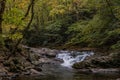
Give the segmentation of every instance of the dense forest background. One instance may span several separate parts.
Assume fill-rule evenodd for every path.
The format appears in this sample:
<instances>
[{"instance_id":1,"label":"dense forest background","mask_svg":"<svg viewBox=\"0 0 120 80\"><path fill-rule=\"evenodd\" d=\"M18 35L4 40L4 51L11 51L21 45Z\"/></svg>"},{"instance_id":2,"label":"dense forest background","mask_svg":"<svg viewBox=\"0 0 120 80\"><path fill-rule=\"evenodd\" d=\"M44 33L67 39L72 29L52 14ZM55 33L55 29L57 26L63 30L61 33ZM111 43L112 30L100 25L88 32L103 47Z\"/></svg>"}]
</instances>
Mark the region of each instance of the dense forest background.
<instances>
[{"instance_id":1,"label":"dense forest background","mask_svg":"<svg viewBox=\"0 0 120 80\"><path fill-rule=\"evenodd\" d=\"M0 0L0 44L3 48L4 46L8 48L9 48L10 51L15 52L15 49L20 43L31 46L62 46L69 47L73 46L82 47L103 48L109 49L118 50L120 49L120 0Z\"/></svg>"}]
</instances>

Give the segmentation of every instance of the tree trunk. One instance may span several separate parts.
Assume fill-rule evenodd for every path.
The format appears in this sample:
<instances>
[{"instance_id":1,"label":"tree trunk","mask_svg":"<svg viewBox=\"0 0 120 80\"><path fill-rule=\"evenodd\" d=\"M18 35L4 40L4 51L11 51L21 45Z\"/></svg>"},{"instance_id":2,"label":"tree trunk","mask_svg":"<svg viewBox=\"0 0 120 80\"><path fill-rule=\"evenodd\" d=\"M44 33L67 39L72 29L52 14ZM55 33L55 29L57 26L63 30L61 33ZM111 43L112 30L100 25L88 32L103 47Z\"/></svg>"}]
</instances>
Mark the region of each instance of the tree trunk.
<instances>
[{"instance_id":1,"label":"tree trunk","mask_svg":"<svg viewBox=\"0 0 120 80\"><path fill-rule=\"evenodd\" d=\"M30 11L31 11L31 18L25 29L22 31L23 39L25 35L28 30L29 29L34 17L34 1L36 0L31 0L31 2L25 15L24 18L21 19L24 20L26 18ZM19 44L21 43L22 39L22 38L18 40L12 48L11 53L7 58L8 60L13 54L14 56L16 52L17 52Z\"/></svg>"},{"instance_id":2,"label":"tree trunk","mask_svg":"<svg viewBox=\"0 0 120 80\"><path fill-rule=\"evenodd\" d=\"M6 0L0 0L0 35L2 32L2 26L3 16L5 9Z\"/></svg>"}]
</instances>

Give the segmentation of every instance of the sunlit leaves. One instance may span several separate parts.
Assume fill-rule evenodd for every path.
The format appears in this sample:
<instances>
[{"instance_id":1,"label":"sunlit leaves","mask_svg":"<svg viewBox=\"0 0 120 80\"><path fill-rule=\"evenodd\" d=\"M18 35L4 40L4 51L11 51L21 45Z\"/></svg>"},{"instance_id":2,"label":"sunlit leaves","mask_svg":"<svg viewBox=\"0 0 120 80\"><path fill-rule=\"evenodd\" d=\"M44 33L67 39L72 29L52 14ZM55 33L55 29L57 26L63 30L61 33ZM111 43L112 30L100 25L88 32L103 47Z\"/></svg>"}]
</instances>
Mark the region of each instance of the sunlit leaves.
<instances>
[{"instance_id":1,"label":"sunlit leaves","mask_svg":"<svg viewBox=\"0 0 120 80\"><path fill-rule=\"evenodd\" d=\"M5 11L3 17L4 18L3 25L2 27L3 31L4 38L9 38L14 41L16 41L24 36L22 34L21 32L25 27L28 22L30 17L29 18L29 14L28 17L24 20L21 19L24 17L24 16L26 12L28 6L30 2L30 0L6 0L6 6Z\"/></svg>"},{"instance_id":2,"label":"sunlit leaves","mask_svg":"<svg viewBox=\"0 0 120 80\"><path fill-rule=\"evenodd\" d=\"M65 6L63 5L59 5L57 6L50 11L50 15L52 16L62 14L64 14L66 10L65 11Z\"/></svg>"},{"instance_id":3,"label":"sunlit leaves","mask_svg":"<svg viewBox=\"0 0 120 80\"><path fill-rule=\"evenodd\" d=\"M24 14L23 11L17 8L11 8L11 10L7 11L4 15L4 21L8 23L17 25L20 24L21 18L22 18Z\"/></svg>"},{"instance_id":4,"label":"sunlit leaves","mask_svg":"<svg viewBox=\"0 0 120 80\"><path fill-rule=\"evenodd\" d=\"M22 38L24 36L20 33L16 33L14 34L9 36L9 38L15 41L16 39L16 41Z\"/></svg>"}]
</instances>

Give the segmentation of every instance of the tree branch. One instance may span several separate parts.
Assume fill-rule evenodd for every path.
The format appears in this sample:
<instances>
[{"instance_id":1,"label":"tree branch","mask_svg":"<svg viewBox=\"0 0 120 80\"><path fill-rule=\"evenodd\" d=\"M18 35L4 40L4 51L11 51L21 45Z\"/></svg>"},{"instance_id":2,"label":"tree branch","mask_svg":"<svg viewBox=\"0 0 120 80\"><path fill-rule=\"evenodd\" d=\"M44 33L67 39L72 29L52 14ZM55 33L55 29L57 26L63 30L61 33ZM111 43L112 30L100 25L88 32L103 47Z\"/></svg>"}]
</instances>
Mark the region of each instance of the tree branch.
<instances>
[{"instance_id":1,"label":"tree branch","mask_svg":"<svg viewBox=\"0 0 120 80\"><path fill-rule=\"evenodd\" d=\"M22 32L23 38L19 39L15 45L13 46L11 54L9 55L7 59L9 59L14 53L15 55L15 53L18 48L18 47L25 35L27 30L29 29L34 17L34 1L36 0L31 0L31 6L29 12L31 9L31 18L28 24L24 30Z\"/></svg>"}]
</instances>

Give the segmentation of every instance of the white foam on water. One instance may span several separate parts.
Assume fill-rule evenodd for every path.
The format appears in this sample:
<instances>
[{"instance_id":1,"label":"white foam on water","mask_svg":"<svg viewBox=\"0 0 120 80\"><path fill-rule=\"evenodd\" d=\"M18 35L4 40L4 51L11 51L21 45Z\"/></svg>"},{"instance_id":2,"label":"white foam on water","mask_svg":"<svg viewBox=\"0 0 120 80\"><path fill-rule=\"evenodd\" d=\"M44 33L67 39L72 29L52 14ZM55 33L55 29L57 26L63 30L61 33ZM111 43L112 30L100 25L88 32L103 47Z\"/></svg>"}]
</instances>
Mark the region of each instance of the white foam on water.
<instances>
[{"instance_id":1,"label":"white foam on water","mask_svg":"<svg viewBox=\"0 0 120 80\"><path fill-rule=\"evenodd\" d=\"M91 52L85 51L87 52L74 52L74 54L72 50L72 52L65 51L61 51L56 57L58 59L60 59L64 61L61 65L65 67L67 67L71 68L74 63L84 61L86 57L93 55L94 55L94 53L90 51ZM79 53L81 54L78 54ZM76 54L77 54L77 55L76 56ZM73 55L74 55L74 56L73 57Z\"/></svg>"}]
</instances>

